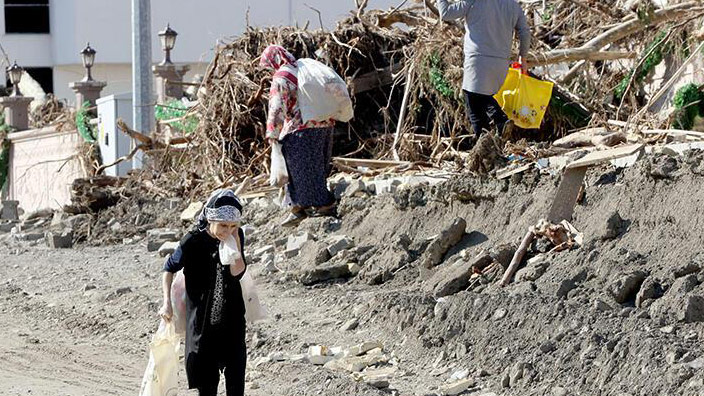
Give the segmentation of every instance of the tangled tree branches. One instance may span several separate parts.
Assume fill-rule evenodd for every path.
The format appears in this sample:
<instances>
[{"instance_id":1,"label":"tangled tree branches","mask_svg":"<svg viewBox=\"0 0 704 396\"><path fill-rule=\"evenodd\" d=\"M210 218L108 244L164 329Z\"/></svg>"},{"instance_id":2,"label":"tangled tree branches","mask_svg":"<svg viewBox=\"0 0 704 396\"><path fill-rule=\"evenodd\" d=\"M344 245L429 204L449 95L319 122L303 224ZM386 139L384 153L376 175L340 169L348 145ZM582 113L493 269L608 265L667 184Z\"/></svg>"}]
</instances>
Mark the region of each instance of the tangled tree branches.
<instances>
[{"instance_id":1,"label":"tangled tree branches","mask_svg":"<svg viewBox=\"0 0 704 396\"><path fill-rule=\"evenodd\" d=\"M269 74L258 68L258 57L268 44L280 44L299 57L317 58L328 64L351 83L355 97L355 121L338 129L340 152L379 158L389 157L394 153L403 159L412 161L441 160L449 152L463 148L468 128L461 92L464 56L462 51L463 29L458 23L440 23L432 0L415 1L419 4L387 11L366 10L367 3L360 0L356 14L343 20L331 31L288 28L249 29L239 38L218 48L198 94L198 104L192 111L200 120L197 130L189 135L187 147L171 150L167 145L159 163L160 171L181 174L185 168L199 180L206 180L212 185L222 185L267 172L268 146L264 141ZM531 48L530 62L536 75L563 83L555 92L540 134L530 133L531 138L554 139L570 129L589 123L587 108L593 113L592 124L618 117L626 118L649 100L643 86L651 83L652 74L658 63L666 62L668 67L678 67L681 58L692 50L696 35L689 34L699 27L704 8L699 2L689 1L658 9L648 1L638 2L633 11L620 0L548 0L523 3L534 37Z\"/></svg>"}]
</instances>

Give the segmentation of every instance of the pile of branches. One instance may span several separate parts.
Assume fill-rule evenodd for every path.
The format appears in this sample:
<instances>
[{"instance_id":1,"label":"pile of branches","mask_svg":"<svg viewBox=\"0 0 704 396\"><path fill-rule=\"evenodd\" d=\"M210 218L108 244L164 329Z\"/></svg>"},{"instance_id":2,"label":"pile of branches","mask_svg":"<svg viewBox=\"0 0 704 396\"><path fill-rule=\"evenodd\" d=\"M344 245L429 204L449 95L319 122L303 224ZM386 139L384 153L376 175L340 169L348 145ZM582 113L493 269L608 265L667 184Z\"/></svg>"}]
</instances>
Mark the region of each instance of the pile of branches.
<instances>
[{"instance_id":1,"label":"pile of branches","mask_svg":"<svg viewBox=\"0 0 704 396\"><path fill-rule=\"evenodd\" d=\"M259 29L251 28L232 42L219 47L199 90L197 106L191 111L201 119L197 130L189 136L187 147L164 154L158 167L179 177L187 170L210 187L232 184L267 172L268 146L264 140L267 101L270 73L258 67L259 56L267 45L275 43L285 47L298 57L316 58L329 65L350 82L361 76L386 69L394 72L392 84L381 84L371 91L355 95L355 120L338 128L338 135L348 135L344 154L376 158L398 158L406 160L440 162L448 151L462 150L469 129L461 93L464 28L460 22L441 22L433 0L417 0L412 4L386 11L365 10L367 1L361 1L355 14L339 22L333 31L286 27ZM546 0L523 3L533 36L529 61L535 75L558 82L542 131L528 131L522 135L551 141L576 128L603 123L610 119L628 120L635 114L646 117L642 110L653 100L645 90L658 64L666 61L669 68L676 68L693 53L698 42L693 32L701 23L704 7L697 1L682 2L658 9L649 1L629 1L628 6L619 0Z\"/></svg>"},{"instance_id":2,"label":"pile of branches","mask_svg":"<svg viewBox=\"0 0 704 396\"><path fill-rule=\"evenodd\" d=\"M48 94L45 102L30 112L30 125L34 128L41 128L49 126L56 126L60 130L76 130L74 111L62 101L58 100L53 94Z\"/></svg>"},{"instance_id":3,"label":"pile of branches","mask_svg":"<svg viewBox=\"0 0 704 396\"><path fill-rule=\"evenodd\" d=\"M259 68L259 57L268 44L280 44L289 50L298 58L318 58L328 64L342 76L350 79L403 61L402 49L413 42L413 35L397 29L383 29L366 19L351 17L340 22L334 31L299 29L290 27L257 29L250 28L239 38L218 48L198 93L198 104L194 109L200 120L197 130L190 137L188 146L184 151L172 153L170 158L160 159L171 163L176 155L182 165L218 185L225 185L245 176L267 173L268 146L264 138L269 85L272 73ZM388 105L389 99L383 91L356 98L357 119L345 126L352 139L362 147L371 129L384 129L384 116L380 107ZM365 116L366 111L374 113Z\"/></svg>"}]
</instances>

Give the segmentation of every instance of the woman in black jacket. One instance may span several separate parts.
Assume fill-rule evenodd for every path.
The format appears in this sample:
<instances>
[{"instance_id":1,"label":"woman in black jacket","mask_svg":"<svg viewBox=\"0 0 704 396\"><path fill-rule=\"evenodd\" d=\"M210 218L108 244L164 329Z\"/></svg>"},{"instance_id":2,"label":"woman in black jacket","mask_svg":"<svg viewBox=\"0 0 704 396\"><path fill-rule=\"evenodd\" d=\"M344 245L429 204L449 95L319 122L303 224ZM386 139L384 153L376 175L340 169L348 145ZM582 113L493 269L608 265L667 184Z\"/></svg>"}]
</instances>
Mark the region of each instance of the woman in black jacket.
<instances>
[{"instance_id":1,"label":"woman in black jacket","mask_svg":"<svg viewBox=\"0 0 704 396\"><path fill-rule=\"evenodd\" d=\"M200 396L216 396L221 370L225 375L227 396L240 396L244 394L244 381L246 361L245 328L245 309L240 280L246 270L244 251L244 234L240 228L242 205L231 190L218 190L212 194L201 214L197 224L181 241L179 246L165 263L163 281L164 304L159 313L167 321L172 318L171 287L174 273L184 269L186 296L186 331L185 362L189 388L198 390ZM240 251L231 265L223 265L219 251L220 243L233 236Z\"/></svg>"}]
</instances>

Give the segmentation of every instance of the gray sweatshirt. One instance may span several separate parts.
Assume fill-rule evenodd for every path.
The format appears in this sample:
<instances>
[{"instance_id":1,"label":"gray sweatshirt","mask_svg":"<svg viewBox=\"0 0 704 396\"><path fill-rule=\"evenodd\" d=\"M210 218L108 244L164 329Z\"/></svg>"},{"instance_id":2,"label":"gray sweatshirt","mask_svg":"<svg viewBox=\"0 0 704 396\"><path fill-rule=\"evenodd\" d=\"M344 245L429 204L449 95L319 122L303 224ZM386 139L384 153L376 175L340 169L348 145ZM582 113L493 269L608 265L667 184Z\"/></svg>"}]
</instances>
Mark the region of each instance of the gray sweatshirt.
<instances>
[{"instance_id":1,"label":"gray sweatshirt","mask_svg":"<svg viewBox=\"0 0 704 396\"><path fill-rule=\"evenodd\" d=\"M519 53L523 58L528 54L531 36L524 12L515 0L460 0L451 4L448 0L437 0L437 7L442 19L448 21L464 18L466 32L464 39L464 66L463 89L470 92L491 95L497 93L504 81L508 70L514 29L520 41L520 48Z\"/></svg>"}]
</instances>

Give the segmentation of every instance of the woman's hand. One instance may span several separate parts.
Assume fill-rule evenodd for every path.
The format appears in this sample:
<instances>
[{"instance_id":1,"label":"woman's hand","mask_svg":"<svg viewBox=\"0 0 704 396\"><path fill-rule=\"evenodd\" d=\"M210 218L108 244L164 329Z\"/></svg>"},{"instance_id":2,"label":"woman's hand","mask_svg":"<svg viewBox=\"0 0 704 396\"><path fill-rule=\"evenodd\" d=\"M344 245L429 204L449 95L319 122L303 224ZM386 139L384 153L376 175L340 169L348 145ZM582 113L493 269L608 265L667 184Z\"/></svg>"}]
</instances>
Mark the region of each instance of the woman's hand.
<instances>
[{"instance_id":1,"label":"woman's hand","mask_svg":"<svg viewBox=\"0 0 704 396\"><path fill-rule=\"evenodd\" d=\"M246 267L243 260L241 258L236 260L234 264L230 265L230 272L232 276L238 276L242 274L245 271Z\"/></svg>"},{"instance_id":2,"label":"woman's hand","mask_svg":"<svg viewBox=\"0 0 704 396\"><path fill-rule=\"evenodd\" d=\"M166 321L170 321L173 316L173 313L171 301L165 301L160 310L159 311L159 316Z\"/></svg>"},{"instance_id":3,"label":"woman's hand","mask_svg":"<svg viewBox=\"0 0 704 396\"><path fill-rule=\"evenodd\" d=\"M522 73L527 75L529 70L529 67L528 62L525 58L521 57L519 57L519 62L521 66L521 69Z\"/></svg>"}]
</instances>

